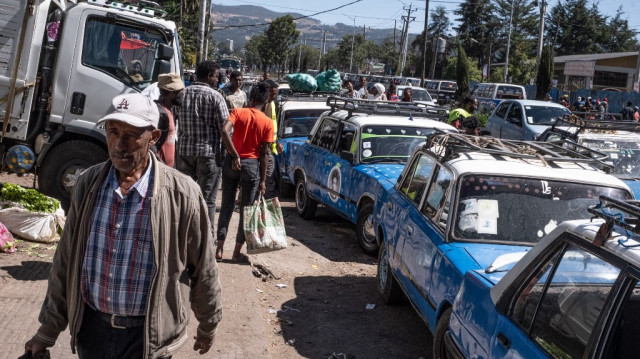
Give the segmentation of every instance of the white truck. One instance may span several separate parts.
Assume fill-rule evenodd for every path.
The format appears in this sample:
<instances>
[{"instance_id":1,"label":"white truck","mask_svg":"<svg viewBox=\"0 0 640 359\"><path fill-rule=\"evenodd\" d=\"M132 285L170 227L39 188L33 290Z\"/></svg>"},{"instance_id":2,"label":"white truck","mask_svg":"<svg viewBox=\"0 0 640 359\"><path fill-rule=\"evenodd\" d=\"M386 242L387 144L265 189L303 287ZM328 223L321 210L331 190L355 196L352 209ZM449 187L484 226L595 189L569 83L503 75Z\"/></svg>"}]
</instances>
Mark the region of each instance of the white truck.
<instances>
[{"instance_id":1,"label":"white truck","mask_svg":"<svg viewBox=\"0 0 640 359\"><path fill-rule=\"evenodd\" d=\"M79 174L86 168L107 159L104 129L95 123L108 112L114 96L124 93L139 92L157 79L158 74L170 72L181 73L179 42L175 24L161 18L164 14L157 4L149 1L67 0L0 0L0 121L2 125L0 136L0 153L3 170L21 173L33 171L37 176L39 189L45 194L60 199L64 205L68 205L70 192Z\"/></svg>"}]
</instances>

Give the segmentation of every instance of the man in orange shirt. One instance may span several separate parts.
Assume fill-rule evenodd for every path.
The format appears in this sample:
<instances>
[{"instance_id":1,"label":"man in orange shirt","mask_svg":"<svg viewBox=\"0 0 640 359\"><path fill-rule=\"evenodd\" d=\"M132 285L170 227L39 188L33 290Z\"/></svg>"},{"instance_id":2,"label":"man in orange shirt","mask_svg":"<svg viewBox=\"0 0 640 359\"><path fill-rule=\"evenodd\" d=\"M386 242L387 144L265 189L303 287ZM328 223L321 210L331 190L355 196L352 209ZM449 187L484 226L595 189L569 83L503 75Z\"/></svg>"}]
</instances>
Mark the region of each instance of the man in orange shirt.
<instances>
[{"instance_id":1,"label":"man in orange shirt","mask_svg":"<svg viewBox=\"0 0 640 359\"><path fill-rule=\"evenodd\" d=\"M263 113L262 109L267 101L269 94L269 86L263 82L252 87L249 108L235 108L223 125L222 139L227 151L222 170L222 198L220 214L218 225L218 238L216 254L217 261L222 259L224 242L226 238L229 224L233 211L236 194L239 186L241 187L240 219L232 261L237 262L247 259L240 252L245 242L243 217L242 216L244 206L252 204L256 199L258 190L264 196L266 189L266 176L269 153L273 139L274 129L272 120ZM229 134L233 128L233 139Z\"/></svg>"}]
</instances>

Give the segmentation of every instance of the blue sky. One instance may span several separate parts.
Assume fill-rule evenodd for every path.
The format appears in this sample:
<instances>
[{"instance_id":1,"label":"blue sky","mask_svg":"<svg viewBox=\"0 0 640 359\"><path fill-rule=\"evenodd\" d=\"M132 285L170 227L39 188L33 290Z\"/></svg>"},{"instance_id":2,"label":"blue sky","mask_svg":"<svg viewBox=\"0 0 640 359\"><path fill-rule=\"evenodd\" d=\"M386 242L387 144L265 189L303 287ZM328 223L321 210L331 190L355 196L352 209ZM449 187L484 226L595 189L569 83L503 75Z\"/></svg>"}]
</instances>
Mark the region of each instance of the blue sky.
<instances>
[{"instance_id":1,"label":"blue sky","mask_svg":"<svg viewBox=\"0 0 640 359\"><path fill-rule=\"evenodd\" d=\"M373 28L393 28L395 19L399 29L401 16L406 13L402 8L411 5L419 10L412 14L417 18L410 26L410 32L415 33L421 32L424 26L424 19L425 1L393 0L363 0L359 2L331 12L315 16L314 17L327 24L334 24L338 22L353 25L354 21L356 26L369 26ZM262 6L272 11L283 12L289 11L307 15L334 8L350 3L356 0L330 0L316 1L286 0L212 0L215 9L215 5L255 5ZM594 1L590 0L590 3L597 3L602 14L613 17L617 9L621 4L625 12L624 16L628 21L633 30L640 32L640 16L633 17L631 13L632 5L637 5L638 0L606 0ZM430 0L430 10L440 5L444 6L447 10L451 20L455 19L454 11L463 0ZM550 5L548 9L557 4L559 0L547 0Z\"/></svg>"}]
</instances>

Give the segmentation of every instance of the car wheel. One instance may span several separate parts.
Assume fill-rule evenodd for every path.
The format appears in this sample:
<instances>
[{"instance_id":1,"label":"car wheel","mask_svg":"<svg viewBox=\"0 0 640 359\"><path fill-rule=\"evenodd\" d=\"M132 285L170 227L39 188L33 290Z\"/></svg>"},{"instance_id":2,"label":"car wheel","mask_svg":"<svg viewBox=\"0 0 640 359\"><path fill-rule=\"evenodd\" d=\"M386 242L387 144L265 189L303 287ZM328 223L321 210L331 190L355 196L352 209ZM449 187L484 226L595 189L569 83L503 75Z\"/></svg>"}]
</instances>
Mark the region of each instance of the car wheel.
<instances>
[{"instance_id":1,"label":"car wheel","mask_svg":"<svg viewBox=\"0 0 640 359\"><path fill-rule=\"evenodd\" d=\"M108 156L105 150L97 144L82 140L72 140L58 145L50 150L38 171L38 185L40 190L46 195L58 199L61 203L62 209L69 210L71 194L79 176L89 167L106 160Z\"/></svg>"},{"instance_id":2,"label":"car wheel","mask_svg":"<svg viewBox=\"0 0 640 359\"><path fill-rule=\"evenodd\" d=\"M373 203L368 202L363 205L359 211L356 226L356 234L360 247L366 254L374 256L378 251L379 247L376 239L375 230L373 223Z\"/></svg>"},{"instance_id":3,"label":"car wheel","mask_svg":"<svg viewBox=\"0 0 640 359\"><path fill-rule=\"evenodd\" d=\"M449 323L452 311L452 308L447 308L441 316L437 324L433 339L433 359L446 359L451 357L448 353L445 342L445 336L449 329Z\"/></svg>"},{"instance_id":4,"label":"car wheel","mask_svg":"<svg viewBox=\"0 0 640 359\"><path fill-rule=\"evenodd\" d=\"M384 304L397 304L401 302L403 298L403 293L391 270L388 257L389 255L386 247L384 244L380 246L378 257L377 278L378 289L383 297Z\"/></svg>"},{"instance_id":5,"label":"car wheel","mask_svg":"<svg viewBox=\"0 0 640 359\"><path fill-rule=\"evenodd\" d=\"M311 219L314 217L317 207L317 202L309 197L304 179L301 178L297 181L296 186L295 195L296 209L298 213L302 218L307 219Z\"/></svg>"}]
</instances>

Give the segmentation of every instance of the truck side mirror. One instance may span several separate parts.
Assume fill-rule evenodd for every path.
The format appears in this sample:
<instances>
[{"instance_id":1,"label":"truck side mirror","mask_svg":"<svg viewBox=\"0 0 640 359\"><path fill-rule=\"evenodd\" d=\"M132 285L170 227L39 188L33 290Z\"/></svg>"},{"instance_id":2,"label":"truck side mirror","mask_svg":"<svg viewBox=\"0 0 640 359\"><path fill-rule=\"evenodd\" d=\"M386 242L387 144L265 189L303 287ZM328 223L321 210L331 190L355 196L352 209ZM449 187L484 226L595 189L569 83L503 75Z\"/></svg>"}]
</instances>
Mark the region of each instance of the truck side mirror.
<instances>
[{"instance_id":1,"label":"truck side mirror","mask_svg":"<svg viewBox=\"0 0 640 359\"><path fill-rule=\"evenodd\" d=\"M164 60L169 61L173 58L174 54L174 51L172 47L168 45L164 44L159 44L157 50L157 59L161 59Z\"/></svg>"},{"instance_id":2,"label":"truck side mirror","mask_svg":"<svg viewBox=\"0 0 640 359\"><path fill-rule=\"evenodd\" d=\"M170 60L173 58L174 54L173 48L171 46L164 44L159 44L157 50L157 54L156 59L154 62L154 66L152 76L152 81L156 82L159 74L170 73L171 71L171 65Z\"/></svg>"}]
</instances>

